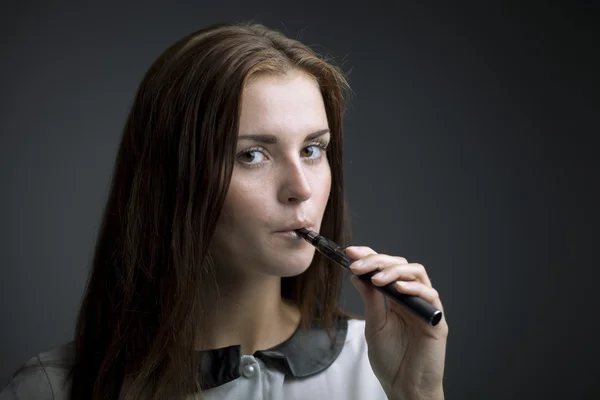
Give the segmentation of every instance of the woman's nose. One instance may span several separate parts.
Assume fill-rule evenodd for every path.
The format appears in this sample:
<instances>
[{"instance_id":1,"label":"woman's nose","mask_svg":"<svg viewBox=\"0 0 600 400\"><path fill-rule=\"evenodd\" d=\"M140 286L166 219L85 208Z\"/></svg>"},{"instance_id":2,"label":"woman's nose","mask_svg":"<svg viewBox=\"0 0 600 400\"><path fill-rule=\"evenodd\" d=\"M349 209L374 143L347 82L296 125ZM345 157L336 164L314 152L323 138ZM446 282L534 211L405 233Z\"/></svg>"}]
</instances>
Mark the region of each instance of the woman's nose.
<instances>
[{"instance_id":1,"label":"woman's nose","mask_svg":"<svg viewBox=\"0 0 600 400\"><path fill-rule=\"evenodd\" d=\"M281 176L280 180L281 184L279 192L279 200L284 203L295 202L302 202L308 200L312 194L312 189L304 167L301 161L294 162L291 162L281 169Z\"/></svg>"}]
</instances>

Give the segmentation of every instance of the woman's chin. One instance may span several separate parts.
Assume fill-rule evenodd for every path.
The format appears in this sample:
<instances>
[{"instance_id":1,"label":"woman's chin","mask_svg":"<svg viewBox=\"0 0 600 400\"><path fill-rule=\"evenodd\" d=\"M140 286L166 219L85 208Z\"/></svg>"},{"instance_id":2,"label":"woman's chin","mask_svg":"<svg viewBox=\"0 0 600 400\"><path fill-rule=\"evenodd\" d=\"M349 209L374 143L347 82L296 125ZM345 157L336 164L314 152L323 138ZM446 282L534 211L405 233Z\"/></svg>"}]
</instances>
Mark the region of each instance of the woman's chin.
<instances>
[{"instance_id":1,"label":"woman's chin","mask_svg":"<svg viewBox=\"0 0 600 400\"><path fill-rule=\"evenodd\" d=\"M291 277L299 275L305 272L309 267L312 261L315 252L305 255L293 257L286 260L281 260L277 262L272 265L273 272L277 271L276 275L283 277Z\"/></svg>"}]
</instances>

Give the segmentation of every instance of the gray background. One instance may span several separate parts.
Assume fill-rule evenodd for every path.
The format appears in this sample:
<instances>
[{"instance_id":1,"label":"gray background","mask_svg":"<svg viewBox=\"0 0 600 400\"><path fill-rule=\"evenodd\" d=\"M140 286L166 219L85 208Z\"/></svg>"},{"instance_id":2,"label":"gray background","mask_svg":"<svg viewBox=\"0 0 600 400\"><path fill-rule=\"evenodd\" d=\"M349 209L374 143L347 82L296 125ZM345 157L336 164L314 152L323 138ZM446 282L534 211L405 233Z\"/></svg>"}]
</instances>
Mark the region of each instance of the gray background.
<instances>
[{"instance_id":1,"label":"gray background","mask_svg":"<svg viewBox=\"0 0 600 400\"><path fill-rule=\"evenodd\" d=\"M316 2L172 2L160 4L148 1L118 5L20 1L3 3L1 17L0 131L1 195L0 256L0 386L7 382L13 370L36 353L71 340L76 312L82 295L122 127L140 79L152 62L168 45L189 32L216 21L253 18L298 37L321 53L334 56L348 73L355 95L345 121L347 182L356 242L424 264L442 297L450 327L445 388L448 399L600 399L596 313L600 302L595 291L599 213L599 158L591 140L599 131L599 111L597 7L584 2L542 3L521 2L519 8L482 2L467 6L420 2L389 5ZM363 313L360 297L348 283L343 298L348 311Z\"/></svg>"}]
</instances>

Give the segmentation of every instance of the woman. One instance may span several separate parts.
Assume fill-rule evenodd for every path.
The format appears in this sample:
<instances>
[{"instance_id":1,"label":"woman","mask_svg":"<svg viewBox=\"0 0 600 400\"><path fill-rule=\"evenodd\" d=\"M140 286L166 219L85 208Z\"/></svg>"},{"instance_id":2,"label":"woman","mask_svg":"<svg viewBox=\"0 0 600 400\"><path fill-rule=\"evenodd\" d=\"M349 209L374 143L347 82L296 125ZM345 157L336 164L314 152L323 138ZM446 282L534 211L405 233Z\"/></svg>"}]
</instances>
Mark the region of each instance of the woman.
<instances>
[{"instance_id":1,"label":"woman","mask_svg":"<svg viewBox=\"0 0 600 400\"><path fill-rule=\"evenodd\" d=\"M1 393L0 399L171 399L175 398L354 399L444 399L442 383L448 327L444 319L433 328L392 302L387 312L382 294L352 278L365 303L365 321L348 315L338 305L344 270L325 259L292 231L305 226L346 247L350 242L344 201L342 159L342 111L348 86L342 73L302 44L259 24L217 24L185 37L166 50L149 69L140 86L125 127L85 297L78 318L75 341L32 358ZM372 280L378 286L399 280L401 292L420 296L442 310L440 299L421 265L355 245L346 249L348 255L359 260L352 265L352 273L359 274L378 269L384 272Z\"/></svg>"}]
</instances>

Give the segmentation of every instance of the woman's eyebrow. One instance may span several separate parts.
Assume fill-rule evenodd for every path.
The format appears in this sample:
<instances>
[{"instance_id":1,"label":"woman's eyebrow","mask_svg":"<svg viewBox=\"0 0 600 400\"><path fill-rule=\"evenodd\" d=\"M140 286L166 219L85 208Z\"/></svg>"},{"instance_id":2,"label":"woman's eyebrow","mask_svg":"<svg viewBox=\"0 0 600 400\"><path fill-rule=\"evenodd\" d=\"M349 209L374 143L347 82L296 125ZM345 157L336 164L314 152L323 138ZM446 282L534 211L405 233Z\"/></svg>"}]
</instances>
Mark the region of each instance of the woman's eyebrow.
<instances>
[{"instance_id":1,"label":"woman's eyebrow","mask_svg":"<svg viewBox=\"0 0 600 400\"><path fill-rule=\"evenodd\" d=\"M277 137L273 135L242 135L238 136L238 140L251 140L257 142L268 144L274 144L278 142ZM305 142L313 140L325 134L330 132L329 128L323 129L312 133L306 136Z\"/></svg>"}]
</instances>

